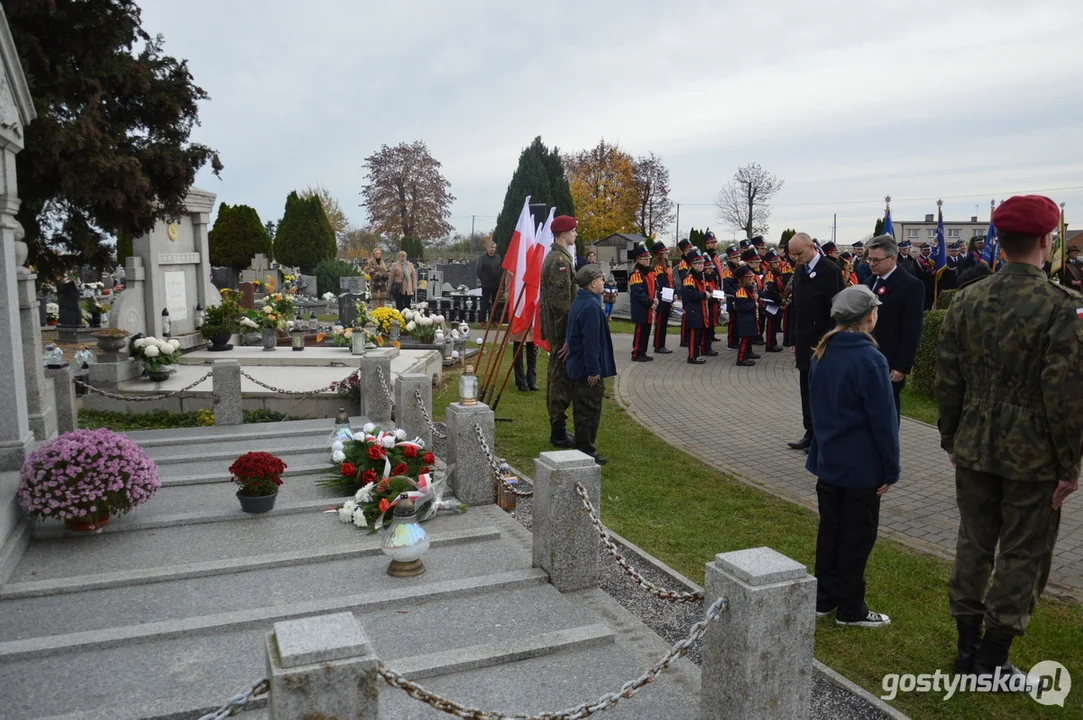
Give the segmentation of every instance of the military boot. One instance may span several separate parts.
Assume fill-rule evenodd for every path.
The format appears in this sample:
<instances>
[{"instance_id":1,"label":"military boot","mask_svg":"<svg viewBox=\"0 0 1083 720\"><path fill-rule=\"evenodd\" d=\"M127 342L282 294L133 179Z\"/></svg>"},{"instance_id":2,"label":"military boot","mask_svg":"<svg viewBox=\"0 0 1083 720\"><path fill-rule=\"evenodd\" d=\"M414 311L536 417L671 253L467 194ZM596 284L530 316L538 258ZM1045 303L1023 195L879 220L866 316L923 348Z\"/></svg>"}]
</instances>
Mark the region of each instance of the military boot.
<instances>
[{"instance_id":1,"label":"military boot","mask_svg":"<svg viewBox=\"0 0 1083 720\"><path fill-rule=\"evenodd\" d=\"M959 674L972 674L974 666L974 660L981 642L981 635L983 618L979 616L956 617L958 634L957 657L954 664L954 673Z\"/></svg>"},{"instance_id":2,"label":"military boot","mask_svg":"<svg viewBox=\"0 0 1083 720\"><path fill-rule=\"evenodd\" d=\"M1027 674L1009 662L1008 657L1014 636L1001 631L989 628L986 632L975 654L973 664L973 673L980 676L993 676L993 692L1021 691L1026 692L1028 688ZM1016 676L1022 676L1025 681L1012 680Z\"/></svg>"},{"instance_id":3,"label":"military boot","mask_svg":"<svg viewBox=\"0 0 1083 720\"><path fill-rule=\"evenodd\" d=\"M567 432L564 424L551 424L551 430L550 443L554 446L560 448L574 448L575 443L573 434Z\"/></svg>"}]
</instances>

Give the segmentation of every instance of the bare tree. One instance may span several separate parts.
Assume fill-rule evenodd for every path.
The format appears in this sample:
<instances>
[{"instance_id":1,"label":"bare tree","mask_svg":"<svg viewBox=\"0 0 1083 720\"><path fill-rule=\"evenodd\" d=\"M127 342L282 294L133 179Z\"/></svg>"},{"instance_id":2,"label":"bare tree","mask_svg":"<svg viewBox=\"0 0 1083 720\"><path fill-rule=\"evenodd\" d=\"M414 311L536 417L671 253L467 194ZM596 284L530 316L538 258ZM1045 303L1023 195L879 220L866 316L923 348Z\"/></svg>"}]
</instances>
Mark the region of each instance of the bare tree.
<instances>
[{"instance_id":1,"label":"bare tree","mask_svg":"<svg viewBox=\"0 0 1083 720\"><path fill-rule=\"evenodd\" d=\"M732 180L721 188L715 202L718 212L718 217L732 229L745 231L747 238L768 233L768 221L771 210L769 201L781 188L784 182L771 175L755 162L737 169Z\"/></svg>"},{"instance_id":2,"label":"bare tree","mask_svg":"<svg viewBox=\"0 0 1083 720\"><path fill-rule=\"evenodd\" d=\"M640 234L652 238L663 233L674 220L674 206L669 197L670 187L669 172L660 158L652 152L646 156L642 156L636 159L633 170L634 184L639 196L639 206L636 213L636 221Z\"/></svg>"},{"instance_id":3,"label":"bare tree","mask_svg":"<svg viewBox=\"0 0 1083 720\"><path fill-rule=\"evenodd\" d=\"M423 140L408 144L402 143L394 147L383 145L381 149L366 159L364 166L368 171L362 192L363 203L369 214L374 232L388 235L395 239L406 237L425 240L443 237L451 232L452 226L446 221L450 216L450 205L456 199L448 191L450 184L440 172L441 164L431 156Z\"/></svg>"},{"instance_id":4,"label":"bare tree","mask_svg":"<svg viewBox=\"0 0 1083 720\"><path fill-rule=\"evenodd\" d=\"M366 259L377 246L386 245L384 238L370 228L348 227L339 242L338 256L340 259L355 260Z\"/></svg>"}]
</instances>

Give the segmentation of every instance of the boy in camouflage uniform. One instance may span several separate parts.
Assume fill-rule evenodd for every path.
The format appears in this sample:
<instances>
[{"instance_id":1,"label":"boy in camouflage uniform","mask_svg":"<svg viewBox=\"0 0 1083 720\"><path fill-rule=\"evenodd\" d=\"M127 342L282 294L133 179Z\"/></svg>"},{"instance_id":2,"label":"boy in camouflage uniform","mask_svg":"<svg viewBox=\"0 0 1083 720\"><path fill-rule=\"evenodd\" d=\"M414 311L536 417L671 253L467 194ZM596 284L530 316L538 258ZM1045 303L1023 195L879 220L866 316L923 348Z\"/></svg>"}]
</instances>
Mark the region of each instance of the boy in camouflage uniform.
<instances>
[{"instance_id":1,"label":"boy in camouflage uniform","mask_svg":"<svg viewBox=\"0 0 1083 720\"><path fill-rule=\"evenodd\" d=\"M567 411L574 397L574 386L567 374L565 363L567 352L565 339L567 316L578 289L574 281L575 262L569 248L574 245L577 236L575 219L570 216L556 216L551 225L554 241L543 263L541 274L540 299L541 338L548 343L550 354L547 375L547 391L546 400L551 426L550 443L557 447L574 448L574 437L566 431Z\"/></svg>"},{"instance_id":2,"label":"boy in camouflage uniform","mask_svg":"<svg viewBox=\"0 0 1083 720\"><path fill-rule=\"evenodd\" d=\"M954 570L949 585L950 610L957 623L959 635L955 672L994 676L997 689L1006 689L1012 676L1021 672L1007 661L1013 638L1023 635L1048 576L1063 500L1077 489L1083 429L1083 295L1049 281L1040 269L1052 252L1052 232L1059 222L1060 211L1052 200L1041 196L1014 196L999 206L992 219L1009 262L1001 272L961 289L953 300L942 325L937 349L936 384L941 442L956 469L957 501L961 517Z\"/></svg>"}]
</instances>

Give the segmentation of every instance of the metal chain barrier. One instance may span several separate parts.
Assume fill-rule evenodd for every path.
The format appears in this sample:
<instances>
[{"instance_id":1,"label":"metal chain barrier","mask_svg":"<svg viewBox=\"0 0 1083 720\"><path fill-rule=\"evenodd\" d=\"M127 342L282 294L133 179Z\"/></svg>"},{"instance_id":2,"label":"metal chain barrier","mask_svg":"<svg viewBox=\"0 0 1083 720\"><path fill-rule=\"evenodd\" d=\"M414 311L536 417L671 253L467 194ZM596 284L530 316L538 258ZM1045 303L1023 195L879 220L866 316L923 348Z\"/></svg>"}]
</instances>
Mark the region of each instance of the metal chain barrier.
<instances>
[{"instance_id":1,"label":"metal chain barrier","mask_svg":"<svg viewBox=\"0 0 1083 720\"><path fill-rule=\"evenodd\" d=\"M420 389L415 387L414 395L418 406L422 414L425 421L434 437L446 440L447 434L438 430L433 422L423 399Z\"/></svg>"},{"instance_id":2,"label":"metal chain barrier","mask_svg":"<svg viewBox=\"0 0 1083 720\"><path fill-rule=\"evenodd\" d=\"M255 384L268 390L285 395L300 396L315 395L333 390L337 390L339 386L346 383L352 378L359 375L360 370L355 371L341 380L331 382L329 385L314 390L306 391L296 391L281 389L265 383L253 377L242 369L240 374Z\"/></svg>"},{"instance_id":3,"label":"metal chain barrier","mask_svg":"<svg viewBox=\"0 0 1083 720\"><path fill-rule=\"evenodd\" d=\"M216 711L202 716L198 720L223 720L245 710L248 703L263 696L269 692L270 682L265 678L251 684L247 689L232 696L229 701Z\"/></svg>"},{"instance_id":4,"label":"metal chain barrier","mask_svg":"<svg viewBox=\"0 0 1083 720\"><path fill-rule=\"evenodd\" d=\"M391 408L395 408L395 403L388 383L383 371L382 367L378 365L377 367L377 371L383 390Z\"/></svg>"},{"instance_id":5,"label":"metal chain barrier","mask_svg":"<svg viewBox=\"0 0 1083 720\"><path fill-rule=\"evenodd\" d=\"M691 592L669 590L656 585L645 578L625 560L617 546L611 539L597 515L584 487L581 483L576 483L575 490L598 533L605 548L621 568L642 588L652 595L669 601L690 603L703 601L704 596L703 591Z\"/></svg>"},{"instance_id":6,"label":"metal chain barrier","mask_svg":"<svg viewBox=\"0 0 1083 720\"><path fill-rule=\"evenodd\" d=\"M535 715L516 714L512 715L466 707L442 697L410 681L400 674L382 665L375 670L389 686L403 690L411 697L425 703L442 712L470 720L578 720L611 708L623 699L632 697L639 689L655 680L659 674L666 670L674 660L687 654L690 648L703 637L709 624L717 619L728 606L728 600L721 596L709 608L704 619L694 624L686 637L674 644L670 651L658 662L637 679L627 682L616 692L607 693L594 702L585 702L572 708L556 712L546 712Z\"/></svg>"},{"instance_id":7,"label":"metal chain barrier","mask_svg":"<svg viewBox=\"0 0 1083 720\"><path fill-rule=\"evenodd\" d=\"M533 496L533 491L526 491L520 490L504 480L504 474L501 470L500 463L486 443L484 436L479 424L475 423L475 433L480 446L486 456L490 468L494 486L502 485L506 491L518 497L529 498Z\"/></svg>"},{"instance_id":8,"label":"metal chain barrier","mask_svg":"<svg viewBox=\"0 0 1083 720\"><path fill-rule=\"evenodd\" d=\"M125 395L116 393L112 393L92 386L79 379L73 379L74 383L83 387L88 391L106 397L117 400L136 402L156 401L176 396L188 391L192 389L213 375L210 371L197 380L185 387L179 390L155 395Z\"/></svg>"}]
</instances>

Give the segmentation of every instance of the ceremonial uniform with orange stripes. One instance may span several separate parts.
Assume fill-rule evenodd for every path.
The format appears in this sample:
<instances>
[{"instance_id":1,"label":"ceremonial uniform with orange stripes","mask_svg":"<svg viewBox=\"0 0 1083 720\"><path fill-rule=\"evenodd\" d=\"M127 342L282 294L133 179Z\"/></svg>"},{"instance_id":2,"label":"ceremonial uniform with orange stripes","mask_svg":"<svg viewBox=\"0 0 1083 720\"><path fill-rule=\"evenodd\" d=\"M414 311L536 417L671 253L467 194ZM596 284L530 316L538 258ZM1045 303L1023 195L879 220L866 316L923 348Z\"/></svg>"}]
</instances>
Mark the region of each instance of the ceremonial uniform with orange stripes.
<instances>
[{"instance_id":1,"label":"ceremonial uniform with orange stripes","mask_svg":"<svg viewBox=\"0 0 1083 720\"><path fill-rule=\"evenodd\" d=\"M685 277L682 286L682 299L689 336L687 362L693 364L702 364L706 362L701 355L713 356L719 354L711 348L710 336L706 334L706 324L708 320L708 303L709 295L703 273L705 258L695 250L691 256L690 271Z\"/></svg>"},{"instance_id":2,"label":"ceremonial uniform with orange stripes","mask_svg":"<svg viewBox=\"0 0 1083 720\"><path fill-rule=\"evenodd\" d=\"M682 288L685 279L690 271L690 265L689 260L691 251L697 251L688 239L681 239L678 243L678 248L681 254L681 258L675 269L678 283ZM680 347L688 347L688 331L686 314L682 314L681 321Z\"/></svg>"},{"instance_id":3,"label":"ceremonial uniform with orange stripes","mask_svg":"<svg viewBox=\"0 0 1083 720\"><path fill-rule=\"evenodd\" d=\"M717 246L717 238L713 232L708 231L705 237L706 256L705 265L705 276L708 282L708 288L710 292L722 289L722 281L723 263L716 250ZM709 301L709 314L708 328L712 341L717 341L721 339L716 336L716 329L720 321L722 301L713 297Z\"/></svg>"},{"instance_id":4,"label":"ceremonial uniform with orange stripes","mask_svg":"<svg viewBox=\"0 0 1083 720\"><path fill-rule=\"evenodd\" d=\"M647 353L654 311L657 306L655 274L650 264L650 253L644 246L637 246L633 252L636 264L628 279L631 319L635 326L632 353L632 360L638 362L646 362L654 360Z\"/></svg>"},{"instance_id":5,"label":"ceremonial uniform with orange stripes","mask_svg":"<svg viewBox=\"0 0 1083 720\"><path fill-rule=\"evenodd\" d=\"M655 311L654 328L654 354L669 354L673 352L666 347L666 337L669 319L673 303L663 300L663 288L670 288L675 294L679 289L674 284L674 279L668 256L668 249L660 240L651 247L656 292L655 296L658 300L658 305Z\"/></svg>"},{"instance_id":6,"label":"ceremonial uniform with orange stripes","mask_svg":"<svg viewBox=\"0 0 1083 720\"><path fill-rule=\"evenodd\" d=\"M778 344L777 334L780 328L783 312L779 307L785 286L781 272L781 257L773 250L769 250L764 257L766 266L763 289L761 295L762 310L765 317L765 340L767 352L781 352L782 348Z\"/></svg>"},{"instance_id":7,"label":"ceremonial uniform with orange stripes","mask_svg":"<svg viewBox=\"0 0 1083 720\"><path fill-rule=\"evenodd\" d=\"M734 315L731 319L731 324L735 325L739 343L738 354L736 364L740 366L752 366L760 356L752 351L753 340L759 336L758 323L758 299L756 291L756 282L754 270L747 265L742 265L735 274L739 284L736 293L734 303Z\"/></svg>"},{"instance_id":8,"label":"ceremonial uniform with orange stripes","mask_svg":"<svg viewBox=\"0 0 1083 720\"><path fill-rule=\"evenodd\" d=\"M726 252L726 263L721 273L722 289L726 299L726 310L730 320L727 331L727 348L732 349L737 349L738 341L732 320L733 314L733 300L735 296L737 285L734 273L740 266L739 260L740 252L736 246L730 246Z\"/></svg>"}]
</instances>

